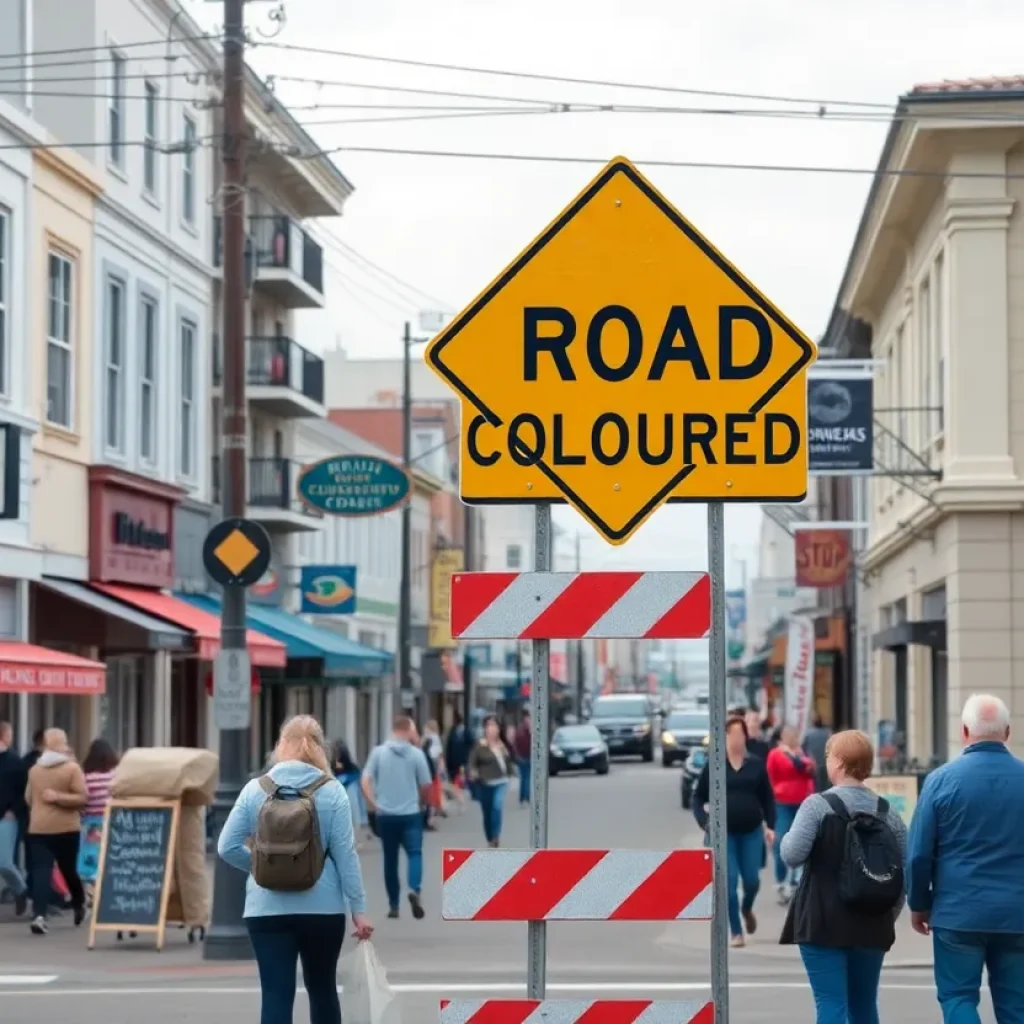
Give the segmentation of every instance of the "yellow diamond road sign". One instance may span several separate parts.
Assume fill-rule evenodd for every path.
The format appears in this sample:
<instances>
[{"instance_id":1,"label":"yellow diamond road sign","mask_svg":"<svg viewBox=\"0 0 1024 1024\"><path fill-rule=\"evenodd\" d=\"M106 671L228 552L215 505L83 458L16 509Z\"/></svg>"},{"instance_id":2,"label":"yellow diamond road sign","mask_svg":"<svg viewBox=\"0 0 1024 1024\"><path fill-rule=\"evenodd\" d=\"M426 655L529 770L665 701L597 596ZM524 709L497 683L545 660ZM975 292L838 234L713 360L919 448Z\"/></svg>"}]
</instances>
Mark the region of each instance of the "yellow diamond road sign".
<instances>
[{"instance_id":1,"label":"yellow diamond road sign","mask_svg":"<svg viewBox=\"0 0 1024 1024\"><path fill-rule=\"evenodd\" d=\"M806 370L817 355L815 346L721 254L624 158L612 162L469 307L431 342L426 357L430 366L461 396L461 496L469 504L569 501L612 544L622 544L665 501L800 501L807 494Z\"/></svg>"},{"instance_id":2,"label":"yellow diamond road sign","mask_svg":"<svg viewBox=\"0 0 1024 1024\"><path fill-rule=\"evenodd\" d=\"M216 556L234 575L239 576L252 562L260 553L259 549L244 535L240 529L236 529L225 538L213 551Z\"/></svg>"}]
</instances>

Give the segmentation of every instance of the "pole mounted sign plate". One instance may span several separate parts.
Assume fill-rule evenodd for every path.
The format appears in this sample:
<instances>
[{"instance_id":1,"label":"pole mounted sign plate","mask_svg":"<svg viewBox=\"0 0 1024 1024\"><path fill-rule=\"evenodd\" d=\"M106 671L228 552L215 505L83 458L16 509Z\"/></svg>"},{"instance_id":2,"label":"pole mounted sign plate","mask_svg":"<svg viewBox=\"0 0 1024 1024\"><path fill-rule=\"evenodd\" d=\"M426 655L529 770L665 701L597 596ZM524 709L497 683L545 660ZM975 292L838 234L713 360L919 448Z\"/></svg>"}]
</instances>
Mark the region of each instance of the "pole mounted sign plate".
<instances>
[{"instance_id":1,"label":"pole mounted sign plate","mask_svg":"<svg viewBox=\"0 0 1024 1024\"><path fill-rule=\"evenodd\" d=\"M235 586L248 587L260 581L266 573L270 563L271 545L267 531L259 524L250 520L239 518L228 518L214 525L208 533L203 545L203 558L204 566L212 579L222 586Z\"/></svg>"},{"instance_id":2,"label":"pole mounted sign plate","mask_svg":"<svg viewBox=\"0 0 1024 1024\"><path fill-rule=\"evenodd\" d=\"M808 477L806 371L817 355L815 346L626 160L617 157L587 187L493 283L431 342L426 357L429 365L462 397L462 497L468 504L570 502L611 544L622 544L665 501L799 501L805 497Z\"/></svg>"}]
</instances>

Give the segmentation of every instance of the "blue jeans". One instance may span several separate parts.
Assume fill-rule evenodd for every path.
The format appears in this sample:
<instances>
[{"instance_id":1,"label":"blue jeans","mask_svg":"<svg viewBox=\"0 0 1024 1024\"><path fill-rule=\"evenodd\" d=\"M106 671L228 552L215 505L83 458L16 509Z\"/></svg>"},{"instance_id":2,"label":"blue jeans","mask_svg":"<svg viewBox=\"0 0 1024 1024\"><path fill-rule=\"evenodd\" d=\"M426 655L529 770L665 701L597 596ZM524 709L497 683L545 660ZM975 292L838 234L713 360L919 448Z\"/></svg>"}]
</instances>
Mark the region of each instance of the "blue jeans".
<instances>
[{"instance_id":1,"label":"blue jeans","mask_svg":"<svg viewBox=\"0 0 1024 1024\"><path fill-rule=\"evenodd\" d=\"M730 930L733 936L743 935L741 911L746 912L752 910L759 888L764 845L763 831L760 827L748 833L727 833L727 851L728 907ZM743 897L741 905L738 896L738 886L742 879Z\"/></svg>"},{"instance_id":2,"label":"blue jeans","mask_svg":"<svg viewBox=\"0 0 1024 1024\"><path fill-rule=\"evenodd\" d=\"M500 839L502 828L503 811L505 796L508 785L507 781L502 781L495 784L481 784L479 788L485 838L489 842Z\"/></svg>"},{"instance_id":3,"label":"blue jeans","mask_svg":"<svg viewBox=\"0 0 1024 1024\"><path fill-rule=\"evenodd\" d=\"M815 1002L817 1024L879 1024L877 1001L879 982L884 954L883 950L858 948L835 948L803 944L799 947Z\"/></svg>"},{"instance_id":4,"label":"blue jeans","mask_svg":"<svg viewBox=\"0 0 1024 1024\"><path fill-rule=\"evenodd\" d=\"M799 805L776 803L775 841L773 848L775 879L776 883L780 885L788 881L795 885L797 878L797 870L789 868L781 858L781 843L783 838L792 827Z\"/></svg>"},{"instance_id":5,"label":"blue jeans","mask_svg":"<svg viewBox=\"0 0 1024 1024\"><path fill-rule=\"evenodd\" d=\"M18 842L19 828L17 820L13 818L2 818L0 822L0 877L11 890L16 897L23 895L27 889L27 884L16 864L16 854Z\"/></svg>"},{"instance_id":6,"label":"blue jeans","mask_svg":"<svg viewBox=\"0 0 1024 1024\"><path fill-rule=\"evenodd\" d=\"M521 804L528 803L530 799L531 777L531 764L529 758L516 757L517 764L519 775L519 800Z\"/></svg>"},{"instance_id":7,"label":"blue jeans","mask_svg":"<svg viewBox=\"0 0 1024 1024\"><path fill-rule=\"evenodd\" d=\"M341 1011L336 979L336 970L346 929L346 915L322 914L298 914L247 918L245 922L257 962L261 989L261 1024L292 1024L296 991L297 961L301 960L304 986L308 994L311 1024L341 1024Z\"/></svg>"},{"instance_id":8,"label":"blue jeans","mask_svg":"<svg viewBox=\"0 0 1024 1024\"><path fill-rule=\"evenodd\" d=\"M987 967L989 986L996 1020L1001 1024L1024 1020L1024 935L1015 933L996 933L974 932L935 928L933 932L934 971L937 993L945 1024L979 1024L978 1008L983 967Z\"/></svg>"},{"instance_id":9,"label":"blue jeans","mask_svg":"<svg viewBox=\"0 0 1024 1024\"><path fill-rule=\"evenodd\" d=\"M399 875L399 849L404 849L407 857L408 889L419 895L422 883L422 866L423 818L420 813L405 815L390 815L377 813L377 831L382 844L385 886L390 910L399 909L401 891Z\"/></svg>"}]
</instances>

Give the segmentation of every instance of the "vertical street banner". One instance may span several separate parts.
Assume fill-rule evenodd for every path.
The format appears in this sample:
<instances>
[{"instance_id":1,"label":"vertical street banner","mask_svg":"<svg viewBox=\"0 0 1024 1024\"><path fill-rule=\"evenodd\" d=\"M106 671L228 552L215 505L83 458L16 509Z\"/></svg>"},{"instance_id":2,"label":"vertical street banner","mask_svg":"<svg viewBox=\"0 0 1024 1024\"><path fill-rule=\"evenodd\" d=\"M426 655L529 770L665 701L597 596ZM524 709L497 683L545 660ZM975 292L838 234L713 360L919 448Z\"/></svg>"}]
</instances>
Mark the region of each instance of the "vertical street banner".
<instances>
[{"instance_id":1,"label":"vertical street banner","mask_svg":"<svg viewBox=\"0 0 1024 1024\"><path fill-rule=\"evenodd\" d=\"M815 644L814 621L806 616L794 616L790 618L784 674L784 724L795 727L802 738L809 727L814 697Z\"/></svg>"},{"instance_id":2,"label":"vertical street banner","mask_svg":"<svg viewBox=\"0 0 1024 1024\"><path fill-rule=\"evenodd\" d=\"M824 589L844 586L853 562L852 536L849 530L837 529L807 530L799 529L794 531L795 567L795 580L797 587Z\"/></svg>"},{"instance_id":3,"label":"vertical street banner","mask_svg":"<svg viewBox=\"0 0 1024 1024\"><path fill-rule=\"evenodd\" d=\"M874 436L873 379L867 376L852 378L829 377L819 374L808 380L808 434L809 468L811 474L828 475L871 474L874 468L873 446Z\"/></svg>"},{"instance_id":4,"label":"vertical street banner","mask_svg":"<svg viewBox=\"0 0 1024 1024\"><path fill-rule=\"evenodd\" d=\"M428 648L433 649L453 649L458 646L451 634L450 607L452 573L462 572L464 565L464 551L459 548L439 548L434 553L431 570L430 617L428 627Z\"/></svg>"},{"instance_id":5,"label":"vertical street banner","mask_svg":"<svg viewBox=\"0 0 1024 1024\"><path fill-rule=\"evenodd\" d=\"M746 596L745 589L728 590L725 595L727 660L735 664L741 661L746 649L746 633L747 617Z\"/></svg>"}]
</instances>

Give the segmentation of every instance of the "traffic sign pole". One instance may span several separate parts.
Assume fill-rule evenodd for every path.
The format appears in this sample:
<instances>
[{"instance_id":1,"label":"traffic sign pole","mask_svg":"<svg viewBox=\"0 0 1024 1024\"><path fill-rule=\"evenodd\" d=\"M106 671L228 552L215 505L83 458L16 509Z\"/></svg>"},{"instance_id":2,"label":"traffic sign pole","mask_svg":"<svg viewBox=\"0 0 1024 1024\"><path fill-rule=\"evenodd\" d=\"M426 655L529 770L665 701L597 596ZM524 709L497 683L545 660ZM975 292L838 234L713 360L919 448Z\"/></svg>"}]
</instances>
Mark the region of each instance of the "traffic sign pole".
<instances>
[{"instance_id":1,"label":"traffic sign pole","mask_svg":"<svg viewBox=\"0 0 1024 1024\"><path fill-rule=\"evenodd\" d=\"M709 705L710 727L709 773L709 826L714 868L713 895L713 913L711 925L711 978L716 1024L729 1024L729 990L728 959L729 941L728 918L726 784L727 767L725 746L727 698L725 612L725 585L724 505L720 502L709 502L708 507L708 564L711 583L711 621L709 651Z\"/></svg>"},{"instance_id":2,"label":"traffic sign pole","mask_svg":"<svg viewBox=\"0 0 1024 1024\"><path fill-rule=\"evenodd\" d=\"M245 291L245 232L244 169L246 146L244 108L244 0L224 0L224 132L223 157L225 189L222 215L223 261L223 324L224 354L222 491L225 517L244 517L246 497L246 410ZM216 858L211 926L204 942L204 960L247 960L254 956L244 923L245 875ZM220 780L214 802L214 835L219 833L246 779L249 759L249 721L242 727L219 732ZM246 651L244 586L224 586L222 609L221 650Z\"/></svg>"},{"instance_id":3,"label":"traffic sign pole","mask_svg":"<svg viewBox=\"0 0 1024 1024\"><path fill-rule=\"evenodd\" d=\"M533 640L532 675L530 695L531 729L530 776L530 849L546 849L548 845L549 796L548 755L550 744L550 639ZM528 981L527 992L530 999L544 999L546 986L546 925L544 921L529 921L528 926ZM551 505L535 505L535 548L534 567L537 572L549 572L552 567L552 522Z\"/></svg>"}]
</instances>

